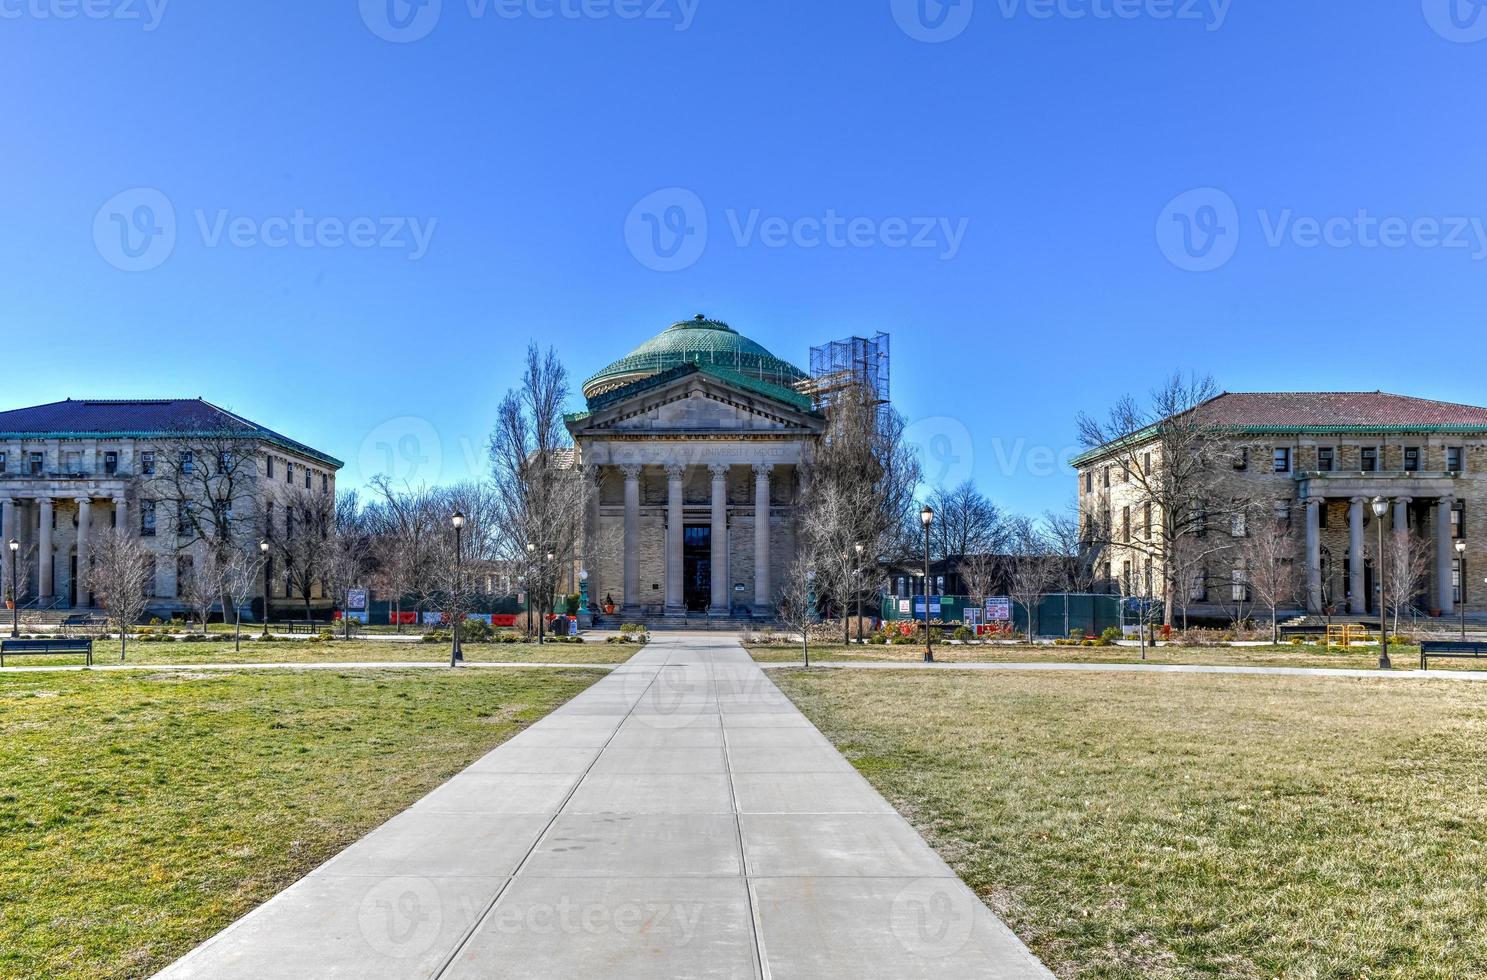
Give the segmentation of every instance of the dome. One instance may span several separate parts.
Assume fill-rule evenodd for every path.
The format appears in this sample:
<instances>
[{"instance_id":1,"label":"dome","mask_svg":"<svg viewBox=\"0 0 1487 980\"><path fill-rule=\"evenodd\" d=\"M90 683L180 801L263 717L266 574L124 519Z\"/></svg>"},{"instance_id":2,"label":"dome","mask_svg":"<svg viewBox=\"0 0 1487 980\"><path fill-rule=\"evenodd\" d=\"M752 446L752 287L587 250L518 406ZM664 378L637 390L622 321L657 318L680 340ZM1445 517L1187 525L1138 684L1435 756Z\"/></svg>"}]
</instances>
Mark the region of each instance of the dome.
<instances>
[{"instance_id":1,"label":"dome","mask_svg":"<svg viewBox=\"0 0 1487 980\"><path fill-rule=\"evenodd\" d=\"M588 379L583 386L584 397L590 398L626 384L690 363L714 365L727 368L760 381L787 387L806 377L805 373L793 365L776 357L763 347L743 336L722 321L709 319L700 314L693 320L678 322Z\"/></svg>"}]
</instances>

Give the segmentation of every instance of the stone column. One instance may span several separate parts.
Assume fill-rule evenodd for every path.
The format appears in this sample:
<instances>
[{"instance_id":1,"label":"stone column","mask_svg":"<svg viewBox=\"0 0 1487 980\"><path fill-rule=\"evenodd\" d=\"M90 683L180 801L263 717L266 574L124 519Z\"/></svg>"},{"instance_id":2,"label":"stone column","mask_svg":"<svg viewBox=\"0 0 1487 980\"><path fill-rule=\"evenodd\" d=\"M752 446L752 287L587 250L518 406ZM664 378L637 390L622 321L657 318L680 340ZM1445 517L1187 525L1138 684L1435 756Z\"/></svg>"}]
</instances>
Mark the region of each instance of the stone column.
<instances>
[{"instance_id":1,"label":"stone column","mask_svg":"<svg viewBox=\"0 0 1487 980\"><path fill-rule=\"evenodd\" d=\"M597 588L591 556L598 533L599 521L599 483L601 471L597 465L588 464L583 467L582 472L584 499L584 515L581 539L580 566L589 573L590 606L598 606L598 599L594 594Z\"/></svg>"},{"instance_id":2,"label":"stone column","mask_svg":"<svg viewBox=\"0 0 1487 980\"><path fill-rule=\"evenodd\" d=\"M710 616L726 617L731 613L727 561L728 554L727 499L727 479L730 467L726 464L713 464L709 468L712 477L711 494L711 593Z\"/></svg>"},{"instance_id":3,"label":"stone column","mask_svg":"<svg viewBox=\"0 0 1487 980\"><path fill-rule=\"evenodd\" d=\"M127 499L123 497L115 497L113 501L115 513L115 527L120 533L131 534L132 530L129 525Z\"/></svg>"},{"instance_id":4,"label":"stone column","mask_svg":"<svg viewBox=\"0 0 1487 980\"><path fill-rule=\"evenodd\" d=\"M665 616L685 616L687 611L685 604L684 591L683 545L684 539L683 492L684 464L673 464L665 466L668 481L665 567Z\"/></svg>"},{"instance_id":5,"label":"stone column","mask_svg":"<svg viewBox=\"0 0 1487 980\"><path fill-rule=\"evenodd\" d=\"M9 497L0 497L0 582L4 582L4 588L0 590L0 601L12 597L11 586L12 557L7 544L12 538L20 542L21 538L17 524L17 509L15 501ZM19 599L19 589L14 596Z\"/></svg>"},{"instance_id":6,"label":"stone column","mask_svg":"<svg viewBox=\"0 0 1487 980\"><path fill-rule=\"evenodd\" d=\"M772 614L772 598L770 576L770 486L772 465L767 463L754 464L755 484L754 611L755 616L767 616Z\"/></svg>"},{"instance_id":7,"label":"stone column","mask_svg":"<svg viewBox=\"0 0 1487 980\"><path fill-rule=\"evenodd\" d=\"M640 498L639 479L642 468L638 465L626 465L621 468L624 479L623 566L623 610L627 613L639 613L639 502Z\"/></svg>"},{"instance_id":8,"label":"stone column","mask_svg":"<svg viewBox=\"0 0 1487 980\"><path fill-rule=\"evenodd\" d=\"M53 547L52 542L53 500L49 497L38 497L37 501L39 512L37 569L38 573L37 595L45 603L53 598Z\"/></svg>"},{"instance_id":9,"label":"stone column","mask_svg":"<svg viewBox=\"0 0 1487 980\"><path fill-rule=\"evenodd\" d=\"M1364 509L1367 503L1367 497L1353 497L1350 501L1349 519L1350 545L1349 614L1357 616L1365 615L1367 611L1366 580L1365 573L1366 561L1364 527Z\"/></svg>"},{"instance_id":10,"label":"stone column","mask_svg":"<svg viewBox=\"0 0 1487 980\"><path fill-rule=\"evenodd\" d=\"M1323 598L1320 544L1320 508L1324 502L1322 497L1308 497L1305 503L1305 533L1307 584L1307 607L1309 612L1322 613Z\"/></svg>"},{"instance_id":11,"label":"stone column","mask_svg":"<svg viewBox=\"0 0 1487 980\"><path fill-rule=\"evenodd\" d=\"M1409 531L1409 508L1414 498L1406 497L1395 498L1393 513L1393 530L1396 540L1396 545L1402 551L1404 546L1407 542Z\"/></svg>"},{"instance_id":12,"label":"stone column","mask_svg":"<svg viewBox=\"0 0 1487 980\"><path fill-rule=\"evenodd\" d=\"M1451 534L1451 514L1455 504L1454 496L1440 497L1435 508L1436 534L1438 601L1438 608L1443 616L1455 614L1455 605L1452 579L1453 565L1455 559L1454 544Z\"/></svg>"},{"instance_id":13,"label":"stone column","mask_svg":"<svg viewBox=\"0 0 1487 980\"><path fill-rule=\"evenodd\" d=\"M76 500L78 507L77 551L77 568L74 589L76 597L74 605L85 608L91 606L89 599L89 572L91 556L90 538L91 518L91 498L79 496Z\"/></svg>"}]
</instances>

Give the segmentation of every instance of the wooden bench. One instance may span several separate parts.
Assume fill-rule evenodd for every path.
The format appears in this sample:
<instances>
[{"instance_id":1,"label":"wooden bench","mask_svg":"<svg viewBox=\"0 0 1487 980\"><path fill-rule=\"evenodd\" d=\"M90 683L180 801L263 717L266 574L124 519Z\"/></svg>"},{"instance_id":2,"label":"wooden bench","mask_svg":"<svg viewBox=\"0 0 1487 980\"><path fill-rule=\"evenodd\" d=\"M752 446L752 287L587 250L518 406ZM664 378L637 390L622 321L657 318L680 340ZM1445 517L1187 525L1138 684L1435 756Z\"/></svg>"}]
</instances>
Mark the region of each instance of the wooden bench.
<instances>
[{"instance_id":1,"label":"wooden bench","mask_svg":"<svg viewBox=\"0 0 1487 980\"><path fill-rule=\"evenodd\" d=\"M1433 657L1440 658L1472 658L1476 659L1487 658L1487 643L1479 642L1444 641L1424 641L1421 646L1421 670L1428 670L1428 660Z\"/></svg>"},{"instance_id":2,"label":"wooden bench","mask_svg":"<svg viewBox=\"0 0 1487 980\"><path fill-rule=\"evenodd\" d=\"M92 638L58 638L56 639L6 639L0 642L0 667L4 666L4 656L71 654L82 653L86 655L86 664L91 667L93 642Z\"/></svg>"}]
</instances>

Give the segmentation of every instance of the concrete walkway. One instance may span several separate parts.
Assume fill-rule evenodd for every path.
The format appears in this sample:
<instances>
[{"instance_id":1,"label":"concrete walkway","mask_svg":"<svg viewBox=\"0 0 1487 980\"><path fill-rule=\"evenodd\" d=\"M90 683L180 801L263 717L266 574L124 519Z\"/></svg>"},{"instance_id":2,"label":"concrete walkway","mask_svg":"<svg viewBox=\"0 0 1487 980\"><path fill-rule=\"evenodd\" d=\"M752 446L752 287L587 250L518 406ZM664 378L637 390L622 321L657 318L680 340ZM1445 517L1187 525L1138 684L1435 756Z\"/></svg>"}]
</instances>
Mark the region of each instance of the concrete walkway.
<instances>
[{"instance_id":1,"label":"concrete walkway","mask_svg":"<svg viewBox=\"0 0 1487 980\"><path fill-rule=\"evenodd\" d=\"M169 978L553 978L559 980L706 978L791 980L1051 977L1045 969L766 677L732 637L658 637L635 658L160 974Z\"/></svg>"}]
</instances>

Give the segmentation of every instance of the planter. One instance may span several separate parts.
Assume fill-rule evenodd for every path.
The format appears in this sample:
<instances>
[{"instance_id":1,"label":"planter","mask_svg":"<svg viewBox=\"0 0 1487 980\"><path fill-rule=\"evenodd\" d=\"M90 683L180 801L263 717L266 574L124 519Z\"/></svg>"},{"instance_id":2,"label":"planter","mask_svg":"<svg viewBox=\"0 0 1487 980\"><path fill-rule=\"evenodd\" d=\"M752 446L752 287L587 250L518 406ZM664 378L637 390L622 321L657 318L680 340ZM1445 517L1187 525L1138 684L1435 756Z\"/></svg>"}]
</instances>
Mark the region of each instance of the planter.
<instances>
[{"instance_id":1,"label":"planter","mask_svg":"<svg viewBox=\"0 0 1487 980\"><path fill-rule=\"evenodd\" d=\"M605 615L614 615L616 608L614 604L606 604L602 607Z\"/></svg>"}]
</instances>

